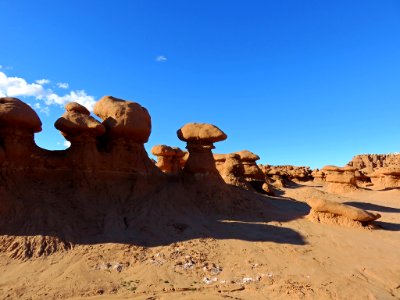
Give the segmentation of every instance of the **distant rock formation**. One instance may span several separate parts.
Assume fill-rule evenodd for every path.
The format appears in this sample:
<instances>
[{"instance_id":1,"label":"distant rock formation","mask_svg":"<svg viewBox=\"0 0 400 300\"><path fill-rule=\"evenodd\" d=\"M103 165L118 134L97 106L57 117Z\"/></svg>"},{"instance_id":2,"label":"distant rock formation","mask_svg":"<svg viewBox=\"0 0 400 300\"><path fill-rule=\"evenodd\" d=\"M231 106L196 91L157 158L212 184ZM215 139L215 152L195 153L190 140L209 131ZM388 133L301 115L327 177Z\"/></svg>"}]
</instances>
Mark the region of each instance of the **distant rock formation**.
<instances>
[{"instance_id":1,"label":"distant rock formation","mask_svg":"<svg viewBox=\"0 0 400 300\"><path fill-rule=\"evenodd\" d=\"M385 167L400 166L400 154L364 154L360 155L355 155L353 158L347 165L351 166L359 170L368 169L373 169Z\"/></svg>"},{"instance_id":2,"label":"distant rock formation","mask_svg":"<svg viewBox=\"0 0 400 300\"><path fill-rule=\"evenodd\" d=\"M283 165L279 166L265 165L260 165L260 168L267 177L272 181L273 185L279 188L282 187L286 187L291 181L296 182L300 182L312 180L313 178L311 174L312 172L309 166L301 166Z\"/></svg>"},{"instance_id":3,"label":"distant rock formation","mask_svg":"<svg viewBox=\"0 0 400 300\"><path fill-rule=\"evenodd\" d=\"M356 176L357 181L360 186L371 186L375 189L383 189L400 188L398 172L396 171L400 169L400 154L364 154L355 156L347 165L357 169Z\"/></svg>"},{"instance_id":4,"label":"distant rock formation","mask_svg":"<svg viewBox=\"0 0 400 300\"><path fill-rule=\"evenodd\" d=\"M335 193L342 193L349 192L357 190L357 186L356 182L355 173L356 169L350 166L340 167L328 165L322 168L322 170L326 175L325 180L327 184L326 188L328 192Z\"/></svg>"}]
</instances>

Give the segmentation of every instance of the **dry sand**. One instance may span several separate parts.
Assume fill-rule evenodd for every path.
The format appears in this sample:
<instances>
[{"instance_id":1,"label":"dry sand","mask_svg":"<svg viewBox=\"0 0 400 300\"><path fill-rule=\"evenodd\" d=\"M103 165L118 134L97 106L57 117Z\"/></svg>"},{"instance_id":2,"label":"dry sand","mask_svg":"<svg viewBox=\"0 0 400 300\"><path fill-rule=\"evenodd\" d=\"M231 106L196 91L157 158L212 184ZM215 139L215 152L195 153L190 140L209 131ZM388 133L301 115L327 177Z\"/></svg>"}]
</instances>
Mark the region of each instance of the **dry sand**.
<instances>
[{"instance_id":1,"label":"dry sand","mask_svg":"<svg viewBox=\"0 0 400 300\"><path fill-rule=\"evenodd\" d=\"M191 238L183 238L171 243L149 247L117 243L78 245L69 250L59 251L51 255L25 260L10 258L8 253L0 253L0 299L7 299L400 299L400 190L389 190L383 191L363 190L341 195L326 194L323 186L311 183L304 183L281 189L279 197L265 197L266 209L260 212L260 219L225 220L205 219L206 228ZM362 228L315 223L306 218L310 208L303 201L312 196L321 197L380 213L382 217L376 222L378 229ZM173 224L177 235L186 231L185 224Z\"/></svg>"}]
</instances>

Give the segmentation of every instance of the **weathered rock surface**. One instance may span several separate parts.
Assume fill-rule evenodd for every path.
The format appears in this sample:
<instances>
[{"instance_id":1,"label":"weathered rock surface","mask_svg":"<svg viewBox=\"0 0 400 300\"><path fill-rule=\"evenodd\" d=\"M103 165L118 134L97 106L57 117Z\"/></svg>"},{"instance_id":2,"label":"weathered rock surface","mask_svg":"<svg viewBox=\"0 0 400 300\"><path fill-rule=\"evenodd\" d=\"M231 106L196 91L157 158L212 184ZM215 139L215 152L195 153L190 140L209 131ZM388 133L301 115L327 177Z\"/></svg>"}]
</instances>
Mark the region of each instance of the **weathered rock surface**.
<instances>
[{"instance_id":1,"label":"weathered rock surface","mask_svg":"<svg viewBox=\"0 0 400 300\"><path fill-rule=\"evenodd\" d=\"M322 170L326 175L325 180L327 184L326 188L328 192L337 193L342 193L349 192L353 191L357 189L355 173L356 169L350 166L340 167L328 165L322 168Z\"/></svg>"},{"instance_id":2,"label":"weathered rock surface","mask_svg":"<svg viewBox=\"0 0 400 300\"><path fill-rule=\"evenodd\" d=\"M370 169L395 166L400 166L400 154L364 154L360 155L354 156L352 160L347 164L353 167L357 169L357 170Z\"/></svg>"},{"instance_id":3,"label":"weathered rock surface","mask_svg":"<svg viewBox=\"0 0 400 300\"><path fill-rule=\"evenodd\" d=\"M146 108L137 103L120 99L110 96L105 96L96 103L94 107L94 113L103 120L103 124L107 130L107 135L112 138L122 138L133 141L137 143L145 143L147 142L151 132L151 118Z\"/></svg>"},{"instance_id":4,"label":"weathered rock surface","mask_svg":"<svg viewBox=\"0 0 400 300\"><path fill-rule=\"evenodd\" d=\"M182 169L182 162L181 164L182 159L185 155L184 151L177 147L172 147L165 145L157 145L152 148L151 153L157 157L157 161L156 165L160 168L160 170L166 173L179 173Z\"/></svg>"},{"instance_id":5,"label":"weathered rock surface","mask_svg":"<svg viewBox=\"0 0 400 300\"><path fill-rule=\"evenodd\" d=\"M95 111L103 120L102 124L96 121L85 108L76 103L67 104L65 113L56 123L57 128L73 143L69 149L53 151L42 149L34 143L34 132L40 131L40 121L30 107L17 99L7 99L0 102L2 126L0 132L0 239L1 243L0 250L6 252L13 258L28 259L71 249L77 244L109 243L127 243L139 245L161 245L181 239L198 237L203 218L225 215L227 219L244 212L257 216L264 205L264 197L224 183L217 170L211 150L215 141L226 139L226 134L211 124L188 124L179 131L179 136L187 141L190 154L185 167L186 171L167 175L160 171L148 157L143 144L149 138L151 127L150 117L146 109L138 104L106 96L96 106ZM153 151L164 156L173 150L178 163L168 168L172 172L184 160L185 153L177 149L160 146ZM237 170L238 155L227 158L226 172L234 174ZM177 235L176 228L189 228L190 235ZM13 109L25 111L14 115ZM24 120L25 113L29 121ZM179 224L190 224L185 227Z\"/></svg>"},{"instance_id":6,"label":"weathered rock surface","mask_svg":"<svg viewBox=\"0 0 400 300\"><path fill-rule=\"evenodd\" d=\"M218 174L213 155L211 150L215 148L213 143L225 140L227 136L222 130L212 124L196 123L188 123L177 131L177 135L180 140L187 142L187 148L189 152L189 155L184 168L184 172L205 174L209 173Z\"/></svg>"},{"instance_id":7,"label":"weathered rock surface","mask_svg":"<svg viewBox=\"0 0 400 300\"><path fill-rule=\"evenodd\" d=\"M331 201L325 199L315 198L311 198L307 200L307 203L311 208L310 214L308 216L309 219L320 222L325 223L334 223L339 225L354 226L360 225L363 226L368 224L382 217L379 214L373 213L348 205Z\"/></svg>"}]
</instances>

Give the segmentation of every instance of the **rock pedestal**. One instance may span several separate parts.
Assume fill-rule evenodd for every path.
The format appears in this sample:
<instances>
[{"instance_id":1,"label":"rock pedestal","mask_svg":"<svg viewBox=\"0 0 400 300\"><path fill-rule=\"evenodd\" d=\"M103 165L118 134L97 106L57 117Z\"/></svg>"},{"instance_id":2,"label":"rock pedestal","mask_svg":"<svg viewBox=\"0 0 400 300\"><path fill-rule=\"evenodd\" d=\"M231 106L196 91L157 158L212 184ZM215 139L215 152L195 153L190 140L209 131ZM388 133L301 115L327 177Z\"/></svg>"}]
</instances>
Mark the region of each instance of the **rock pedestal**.
<instances>
[{"instance_id":1,"label":"rock pedestal","mask_svg":"<svg viewBox=\"0 0 400 300\"><path fill-rule=\"evenodd\" d=\"M215 148L213 144L216 142L225 140L227 136L224 132L217 127L211 124L195 123L190 123L183 126L177 133L179 139L188 143L186 149L190 152L183 171L194 174L207 174L209 173L218 174L213 155L211 150Z\"/></svg>"}]
</instances>

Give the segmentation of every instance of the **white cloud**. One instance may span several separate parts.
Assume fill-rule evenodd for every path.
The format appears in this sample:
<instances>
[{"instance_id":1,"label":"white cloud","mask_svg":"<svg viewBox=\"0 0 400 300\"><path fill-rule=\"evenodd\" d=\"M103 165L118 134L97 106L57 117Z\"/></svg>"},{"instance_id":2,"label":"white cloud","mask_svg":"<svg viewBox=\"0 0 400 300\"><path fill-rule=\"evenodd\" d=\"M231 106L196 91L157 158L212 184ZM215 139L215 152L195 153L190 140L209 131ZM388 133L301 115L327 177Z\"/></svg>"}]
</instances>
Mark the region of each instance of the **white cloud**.
<instances>
[{"instance_id":1,"label":"white cloud","mask_svg":"<svg viewBox=\"0 0 400 300\"><path fill-rule=\"evenodd\" d=\"M41 80L36 80L35 82L40 85L44 85L50 83L50 80L46 79L39 79Z\"/></svg>"},{"instance_id":2,"label":"white cloud","mask_svg":"<svg viewBox=\"0 0 400 300\"><path fill-rule=\"evenodd\" d=\"M69 84L68 83L64 83L58 82L57 85L59 88L64 89L68 89L69 88Z\"/></svg>"},{"instance_id":3,"label":"white cloud","mask_svg":"<svg viewBox=\"0 0 400 300\"><path fill-rule=\"evenodd\" d=\"M63 95L59 95L49 88L42 86L46 84L50 81L39 80L34 83L28 83L25 79L17 77L8 77L5 73L0 71L0 97L10 96L11 97L33 97L38 100L42 100L47 105L57 104L63 106L69 102L77 102L92 111L95 101L94 97L89 95L83 90L70 91L68 94Z\"/></svg>"},{"instance_id":4,"label":"white cloud","mask_svg":"<svg viewBox=\"0 0 400 300\"><path fill-rule=\"evenodd\" d=\"M63 144L63 146L68 147L72 146L71 145L71 142L69 141L64 141Z\"/></svg>"},{"instance_id":5,"label":"white cloud","mask_svg":"<svg viewBox=\"0 0 400 300\"><path fill-rule=\"evenodd\" d=\"M165 56L161 55L159 56L157 56L156 59L157 62L163 62L167 61L167 58Z\"/></svg>"},{"instance_id":6,"label":"white cloud","mask_svg":"<svg viewBox=\"0 0 400 300\"><path fill-rule=\"evenodd\" d=\"M38 102L34 104L33 107L35 109L41 113L45 114L45 115L49 116L50 112L50 110L48 106L43 106L39 103Z\"/></svg>"}]
</instances>

